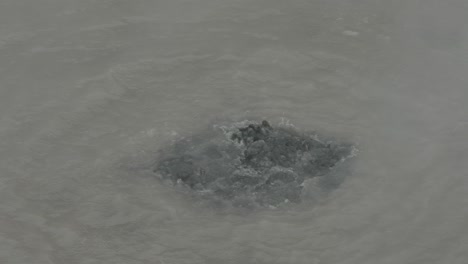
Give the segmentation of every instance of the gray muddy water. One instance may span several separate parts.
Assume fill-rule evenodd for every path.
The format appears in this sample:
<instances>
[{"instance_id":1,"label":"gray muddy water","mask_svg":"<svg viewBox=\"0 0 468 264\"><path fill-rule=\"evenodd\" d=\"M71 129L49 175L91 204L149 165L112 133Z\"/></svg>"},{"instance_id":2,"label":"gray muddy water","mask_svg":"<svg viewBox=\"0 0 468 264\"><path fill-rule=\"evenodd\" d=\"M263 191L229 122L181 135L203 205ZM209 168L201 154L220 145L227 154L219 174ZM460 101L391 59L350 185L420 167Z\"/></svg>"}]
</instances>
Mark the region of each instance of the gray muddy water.
<instances>
[{"instance_id":1,"label":"gray muddy water","mask_svg":"<svg viewBox=\"0 0 468 264\"><path fill-rule=\"evenodd\" d=\"M82 0L2 0L0 6L0 262L8 264L115 263L135 264L256 263L352 264L435 263L465 264L468 260L468 142L466 138L468 130L468 5L464 0L388 0L294 0L290 1L262 0ZM214 208L161 183L149 168L158 159L158 151L181 137L195 134L213 124L253 117L269 120L272 125L287 124L354 143L359 150L345 180L334 191L286 208L268 208L246 213Z\"/></svg>"}]
</instances>

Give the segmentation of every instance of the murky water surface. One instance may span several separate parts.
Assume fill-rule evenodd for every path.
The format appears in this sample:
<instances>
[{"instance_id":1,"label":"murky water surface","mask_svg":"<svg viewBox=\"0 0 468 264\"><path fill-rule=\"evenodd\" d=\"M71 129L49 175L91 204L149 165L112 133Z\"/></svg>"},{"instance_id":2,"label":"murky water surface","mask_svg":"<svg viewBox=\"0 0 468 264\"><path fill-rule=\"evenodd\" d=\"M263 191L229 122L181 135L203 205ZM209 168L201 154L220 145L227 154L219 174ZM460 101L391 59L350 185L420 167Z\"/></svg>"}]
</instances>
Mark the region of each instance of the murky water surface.
<instances>
[{"instance_id":1,"label":"murky water surface","mask_svg":"<svg viewBox=\"0 0 468 264\"><path fill-rule=\"evenodd\" d=\"M282 1L270 0L157 0L12 1L2 0L0 6L0 263L72 264L123 263L127 264L266 263L320 264L467 263L468 233L468 114L468 6L464 0L435 1L303 0ZM233 210L218 210L160 183L149 168L158 157L158 151L181 137L195 134L213 124L252 117L267 119L273 124L288 124L355 143L359 151L345 180L334 192L286 208L260 210L246 214Z\"/></svg>"}]
</instances>

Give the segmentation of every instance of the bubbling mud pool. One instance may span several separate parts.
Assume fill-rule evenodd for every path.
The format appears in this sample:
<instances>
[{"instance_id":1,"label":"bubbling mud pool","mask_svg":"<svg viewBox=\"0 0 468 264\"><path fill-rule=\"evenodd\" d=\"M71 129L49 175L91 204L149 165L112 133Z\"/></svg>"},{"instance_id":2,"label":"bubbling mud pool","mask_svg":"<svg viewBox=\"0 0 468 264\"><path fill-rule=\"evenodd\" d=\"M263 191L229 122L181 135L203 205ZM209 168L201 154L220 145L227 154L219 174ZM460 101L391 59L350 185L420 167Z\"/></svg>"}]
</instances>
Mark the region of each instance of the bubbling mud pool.
<instances>
[{"instance_id":1,"label":"bubbling mud pool","mask_svg":"<svg viewBox=\"0 0 468 264\"><path fill-rule=\"evenodd\" d=\"M153 172L166 184L184 192L189 193L222 206L229 206L245 208L273 208L282 207L292 203L298 203L310 196L310 192L328 192L337 188L344 179L343 174L337 173L337 168L343 167L345 162L354 155L354 148L351 144L329 139L325 140L314 132L303 132L291 126L271 126L267 120L261 122L246 121L225 125L216 125L202 133L179 139L172 145L161 151L159 159L154 167Z\"/></svg>"}]
</instances>

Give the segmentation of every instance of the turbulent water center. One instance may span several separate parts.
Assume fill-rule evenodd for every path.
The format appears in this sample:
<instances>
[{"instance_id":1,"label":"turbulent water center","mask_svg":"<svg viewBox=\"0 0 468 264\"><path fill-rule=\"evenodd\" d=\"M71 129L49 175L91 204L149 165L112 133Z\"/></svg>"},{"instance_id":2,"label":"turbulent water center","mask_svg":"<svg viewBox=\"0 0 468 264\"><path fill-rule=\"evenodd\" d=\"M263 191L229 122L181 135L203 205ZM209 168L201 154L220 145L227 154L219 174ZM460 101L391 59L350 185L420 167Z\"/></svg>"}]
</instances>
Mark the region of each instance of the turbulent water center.
<instances>
[{"instance_id":1,"label":"turbulent water center","mask_svg":"<svg viewBox=\"0 0 468 264\"><path fill-rule=\"evenodd\" d=\"M326 179L334 167L351 155L352 149L351 145L329 141L324 142L320 140L316 134L301 132L291 126L281 126L273 127L267 120L261 122L242 122L233 124L229 126L215 126L210 133L197 135L185 138L179 140L167 150L163 151L154 171L160 178L191 190L198 195L223 202L228 202L235 206L245 207L264 206L276 206L287 203L299 203L303 199L305 182L314 178Z\"/></svg>"}]
</instances>

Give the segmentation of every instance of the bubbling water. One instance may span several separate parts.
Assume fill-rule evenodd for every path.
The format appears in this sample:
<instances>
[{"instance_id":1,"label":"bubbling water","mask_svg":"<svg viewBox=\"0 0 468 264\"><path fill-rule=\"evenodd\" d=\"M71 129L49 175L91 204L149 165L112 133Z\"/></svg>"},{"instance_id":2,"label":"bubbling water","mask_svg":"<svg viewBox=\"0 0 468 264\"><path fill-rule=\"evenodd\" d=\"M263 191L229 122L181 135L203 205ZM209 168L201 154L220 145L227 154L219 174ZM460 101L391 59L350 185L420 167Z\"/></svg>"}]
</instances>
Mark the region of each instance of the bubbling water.
<instances>
[{"instance_id":1,"label":"bubbling water","mask_svg":"<svg viewBox=\"0 0 468 264\"><path fill-rule=\"evenodd\" d=\"M307 192L306 188L308 181L315 180L321 189L330 188L331 172L337 164L342 162L352 155L353 147L349 144L330 141L321 141L317 134L309 132L301 132L290 126L283 126L273 127L264 119L262 122L246 121L223 126L215 126L205 134L201 134L181 139L168 149L164 150L154 170L160 179L168 181L175 185L194 192L198 195L222 203L227 203L236 207L252 208L261 207L276 207L291 203L300 203L305 197Z\"/></svg>"}]
</instances>

